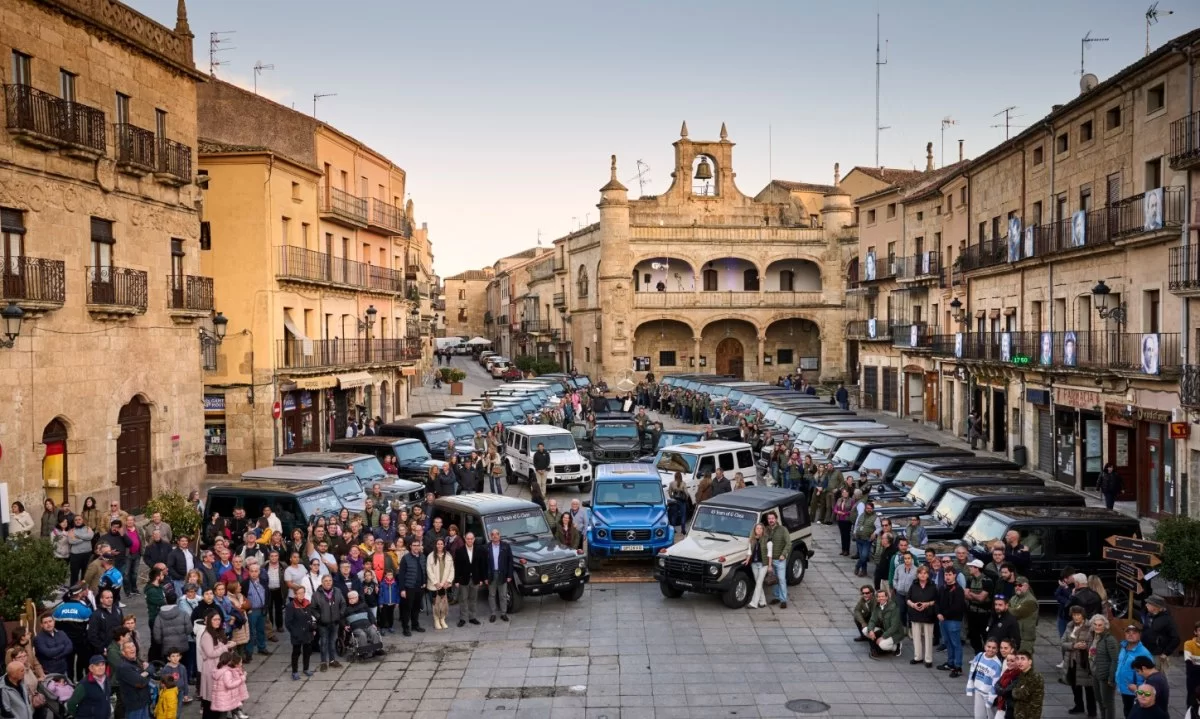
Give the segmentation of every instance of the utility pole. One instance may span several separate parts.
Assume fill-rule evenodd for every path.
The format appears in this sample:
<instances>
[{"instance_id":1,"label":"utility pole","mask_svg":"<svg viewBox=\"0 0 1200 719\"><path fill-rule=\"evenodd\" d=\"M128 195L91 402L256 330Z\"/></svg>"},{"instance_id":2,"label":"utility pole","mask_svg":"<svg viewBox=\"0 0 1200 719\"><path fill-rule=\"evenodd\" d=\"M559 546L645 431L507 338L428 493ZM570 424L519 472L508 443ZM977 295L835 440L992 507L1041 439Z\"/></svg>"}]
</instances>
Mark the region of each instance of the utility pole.
<instances>
[{"instance_id":1,"label":"utility pole","mask_svg":"<svg viewBox=\"0 0 1200 719\"><path fill-rule=\"evenodd\" d=\"M1150 32L1151 25L1157 23L1159 14L1158 5L1159 4L1156 0L1148 9L1145 15L1146 22L1145 26L1146 36L1145 55L1147 56L1151 53ZM1163 12L1167 15L1173 14L1173 10L1167 10Z\"/></svg>"},{"instance_id":2,"label":"utility pole","mask_svg":"<svg viewBox=\"0 0 1200 719\"><path fill-rule=\"evenodd\" d=\"M941 133L940 164L942 168L946 166L944 159L944 143L945 131L948 126L956 125L956 121L951 118L951 116L947 115L941 120Z\"/></svg>"},{"instance_id":3,"label":"utility pole","mask_svg":"<svg viewBox=\"0 0 1200 719\"><path fill-rule=\"evenodd\" d=\"M227 37L222 37L234 34L237 31L212 31L210 35L210 75L215 78L216 68L225 63L217 59L219 53L235 49L236 47L224 45L232 40Z\"/></svg>"},{"instance_id":4,"label":"utility pole","mask_svg":"<svg viewBox=\"0 0 1200 719\"><path fill-rule=\"evenodd\" d=\"M1084 56L1088 43L1103 42L1109 41L1109 38L1092 38L1090 29L1087 34L1081 39L1081 59L1080 72L1081 76L1085 74L1084 63Z\"/></svg>"},{"instance_id":5,"label":"utility pole","mask_svg":"<svg viewBox=\"0 0 1200 719\"><path fill-rule=\"evenodd\" d=\"M1012 111L1018 108L1016 106L1008 106L999 112L994 114L993 117L997 117L1003 114L1004 116L1005 140L1009 139L1011 123L1011 119L1013 118ZM999 127L1002 125L993 125L993 127Z\"/></svg>"},{"instance_id":6,"label":"utility pole","mask_svg":"<svg viewBox=\"0 0 1200 719\"><path fill-rule=\"evenodd\" d=\"M272 64L264 64L260 61L257 61L253 69L254 71L254 91L257 95L257 80L260 74L265 70L272 70L276 67Z\"/></svg>"},{"instance_id":7,"label":"utility pole","mask_svg":"<svg viewBox=\"0 0 1200 719\"><path fill-rule=\"evenodd\" d=\"M316 119L317 111L317 103L319 99L332 96L336 96L338 93L314 93L313 98L313 118Z\"/></svg>"},{"instance_id":8,"label":"utility pole","mask_svg":"<svg viewBox=\"0 0 1200 719\"><path fill-rule=\"evenodd\" d=\"M879 155L880 145L880 135L881 131L889 128L880 124L880 98L881 76L881 67L887 64L886 53L881 56L881 50L880 41L881 37L880 24L880 16L877 12L877 21L876 66L875 129L875 167L881 167ZM886 50L886 41L883 46Z\"/></svg>"}]
</instances>

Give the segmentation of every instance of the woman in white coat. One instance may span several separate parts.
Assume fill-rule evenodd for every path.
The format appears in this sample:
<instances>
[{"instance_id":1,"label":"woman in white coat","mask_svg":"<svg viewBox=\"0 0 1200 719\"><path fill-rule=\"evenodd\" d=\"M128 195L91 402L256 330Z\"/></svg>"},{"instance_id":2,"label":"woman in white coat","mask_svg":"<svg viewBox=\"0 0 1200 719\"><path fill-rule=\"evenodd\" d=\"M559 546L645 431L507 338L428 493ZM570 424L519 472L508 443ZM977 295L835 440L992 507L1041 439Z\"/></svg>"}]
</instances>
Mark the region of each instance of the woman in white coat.
<instances>
[{"instance_id":1,"label":"woman in white coat","mask_svg":"<svg viewBox=\"0 0 1200 719\"><path fill-rule=\"evenodd\" d=\"M429 554L426 560L427 589L432 600L433 617L435 629L448 629L446 619L448 612L448 592L454 581L454 564L452 559L445 550L445 540L440 538L435 541L434 551Z\"/></svg>"},{"instance_id":2,"label":"woman in white coat","mask_svg":"<svg viewBox=\"0 0 1200 719\"><path fill-rule=\"evenodd\" d=\"M744 563L750 566L755 580L755 589L748 605L751 608L759 608L767 606L765 599L764 584L769 565L769 563L764 561L763 552L763 541L765 537L765 527L760 523L756 523L748 539L748 552ZM765 551L770 552L770 548Z\"/></svg>"}]
</instances>

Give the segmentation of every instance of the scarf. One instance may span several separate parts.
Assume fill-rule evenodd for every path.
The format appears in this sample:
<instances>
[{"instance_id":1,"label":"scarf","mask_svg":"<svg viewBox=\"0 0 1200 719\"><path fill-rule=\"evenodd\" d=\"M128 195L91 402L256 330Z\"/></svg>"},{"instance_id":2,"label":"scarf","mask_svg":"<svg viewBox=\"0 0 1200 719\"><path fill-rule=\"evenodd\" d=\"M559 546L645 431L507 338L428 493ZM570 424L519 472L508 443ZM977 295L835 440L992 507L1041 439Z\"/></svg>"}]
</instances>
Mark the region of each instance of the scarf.
<instances>
[{"instance_id":1,"label":"scarf","mask_svg":"<svg viewBox=\"0 0 1200 719\"><path fill-rule=\"evenodd\" d=\"M1019 678L1021 673L1018 669L1012 668L1005 668L996 684L995 689L997 697L996 702L996 706L997 710L1006 710L1010 708L1006 699L1005 693Z\"/></svg>"}]
</instances>

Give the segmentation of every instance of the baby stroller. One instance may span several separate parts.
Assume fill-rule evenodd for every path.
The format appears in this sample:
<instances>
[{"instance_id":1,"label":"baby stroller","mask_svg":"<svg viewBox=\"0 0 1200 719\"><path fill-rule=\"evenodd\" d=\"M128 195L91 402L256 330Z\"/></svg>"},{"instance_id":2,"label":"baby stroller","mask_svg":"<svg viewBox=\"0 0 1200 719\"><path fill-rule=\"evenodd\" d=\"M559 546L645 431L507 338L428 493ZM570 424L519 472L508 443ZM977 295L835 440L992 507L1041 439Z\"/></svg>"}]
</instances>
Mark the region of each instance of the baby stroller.
<instances>
[{"instance_id":1,"label":"baby stroller","mask_svg":"<svg viewBox=\"0 0 1200 719\"><path fill-rule=\"evenodd\" d=\"M38 684L38 691L46 700L45 707L49 715L57 719L65 719L67 715L66 705L74 690L74 684L65 674L52 673L45 676Z\"/></svg>"}]
</instances>

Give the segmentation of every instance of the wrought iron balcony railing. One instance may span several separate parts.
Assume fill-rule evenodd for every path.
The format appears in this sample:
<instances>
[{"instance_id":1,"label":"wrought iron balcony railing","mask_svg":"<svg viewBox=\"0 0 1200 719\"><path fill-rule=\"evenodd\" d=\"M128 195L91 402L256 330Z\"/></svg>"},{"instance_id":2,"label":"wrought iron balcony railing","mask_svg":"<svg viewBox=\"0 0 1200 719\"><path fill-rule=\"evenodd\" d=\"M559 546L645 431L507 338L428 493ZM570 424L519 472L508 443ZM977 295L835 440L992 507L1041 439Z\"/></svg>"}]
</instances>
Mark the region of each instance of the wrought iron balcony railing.
<instances>
[{"instance_id":1,"label":"wrought iron balcony railing","mask_svg":"<svg viewBox=\"0 0 1200 719\"><path fill-rule=\"evenodd\" d=\"M148 288L148 279L145 271L109 266L87 267L87 293L86 302L90 305L103 305L137 311L145 311L147 306Z\"/></svg>"},{"instance_id":2,"label":"wrought iron balcony railing","mask_svg":"<svg viewBox=\"0 0 1200 719\"><path fill-rule=\"evenodd\" d=\"M25 257L9 259L0 270L0 299L42 303L61 304L65 303L65 263L59 260Z\"/></svg>"},{"instance_id":3,"label":"wrought iron balcony railing","mask_svg":"<svg viewBox=\"0 0 1200 719\"><path fill-rule=\"evenodd\" d=\"M156 146L156 137L152 131L127 123L119 123L114 125L117 160L118 164L124 167L142 171L143 173L155 171L157 167L155 150Z\"/></svg>"},{"instance_id":4,"label":"wrought iron balcony railing","mask_svg":"<svg viewBox=\"0 0 1200 719\"><path fill-rule=\"evenodd\" d=\"M30 135L55 144L75 147L91 153L103 155L106 151L106 124L104 111L76 102L71 102L24 84L5 85L7 128L18 133Z\"/></svg>"},{"instance_id":5,"label":"wrought iron balcony railing","mask_svg":"<svg viewBox=\"0 0 1200 719\"><path fill-rule=\"evenodd\" d=\"M171 180L184 184L192 182L192 162L191 147L166 138L159 138L157 142L157 159L156 172Z\"/></svg>"},{"instance_id":6,"label":"wrought iron balcony railing","mask_svg":"<svg viewBox=\"0 0 1200 719\"><path fill-rule=\"evenodd\" d=\"M173 310L210 311L214 310L213 279L209 277L185 275L167 275L167 285L169 293L168 307Z\"/></svg>"},{"instance_id":7,"label":"wrought iron balcony railing","mask_svg":"<svg viewBox=\"0 0 1200 719\"><path fill-rule=\"evenodd\" d=\"M330 187L323 187L321 191L320 212L356 226L366 226L368 222L368 206L367 199L358 197L342 190Z\"/></svg>"}]
</instances>

